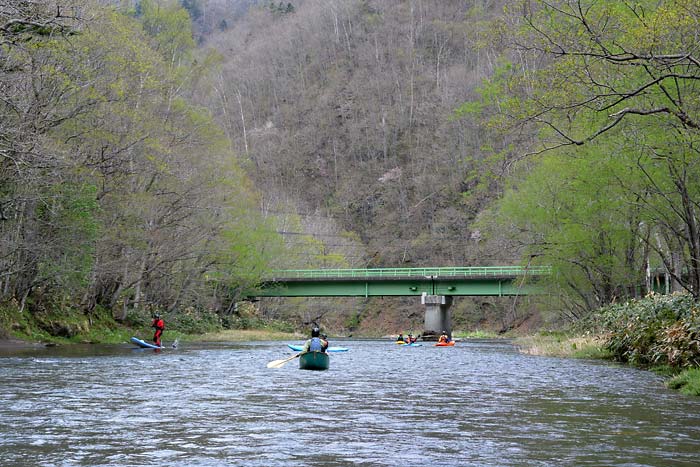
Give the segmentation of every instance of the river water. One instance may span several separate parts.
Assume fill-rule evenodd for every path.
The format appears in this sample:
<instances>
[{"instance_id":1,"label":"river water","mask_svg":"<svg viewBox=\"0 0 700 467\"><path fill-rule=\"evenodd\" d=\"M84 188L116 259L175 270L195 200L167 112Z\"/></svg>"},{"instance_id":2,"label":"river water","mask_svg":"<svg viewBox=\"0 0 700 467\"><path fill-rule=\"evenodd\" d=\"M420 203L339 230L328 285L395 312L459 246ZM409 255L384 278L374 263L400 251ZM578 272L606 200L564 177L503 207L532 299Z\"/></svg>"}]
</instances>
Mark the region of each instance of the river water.
<instances>
[{"instance_id":1,"label":"river water","mask_svg":"<svg viewBox=\"0 0 700 467\"><path fill-rule=\"evenodd\" d=\"M138 350L127 344L112 346L68 346L20 354L0 354L0 466L392 466L404 464L418 466L700 466L700 400L665 389L660 378L652 373L598 362L521 355L507 341L462 341L452 348L398 346L386 341L332 341L330 345L350 347L348 352L331 354L331 368L326 372L300 371L296 359L279 369L268 369L265 363L293 355L281 342L196 344L182 343L178 349Z\"/></svg>"}]
</instances>

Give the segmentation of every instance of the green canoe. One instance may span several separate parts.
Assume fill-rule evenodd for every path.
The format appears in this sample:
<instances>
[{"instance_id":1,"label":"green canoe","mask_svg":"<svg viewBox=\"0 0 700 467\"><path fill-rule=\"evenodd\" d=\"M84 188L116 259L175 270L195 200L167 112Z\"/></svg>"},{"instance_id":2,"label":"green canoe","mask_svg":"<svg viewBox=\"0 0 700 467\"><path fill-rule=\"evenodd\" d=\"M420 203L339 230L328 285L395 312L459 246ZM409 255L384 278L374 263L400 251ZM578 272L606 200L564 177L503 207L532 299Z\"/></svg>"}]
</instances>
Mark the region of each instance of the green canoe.
<instances>
[{"instance_id":1,"label":"green canoe","mask_svg":"<svg viewBox=\"0 0 700 467\"><path fill-rule=\"evenodd\" d=\"M329 367L329 357L326 353L317 351L313 351L300 354L299 359L299 368L307 370L327 370Z\"/></svg>"}]
</instances>

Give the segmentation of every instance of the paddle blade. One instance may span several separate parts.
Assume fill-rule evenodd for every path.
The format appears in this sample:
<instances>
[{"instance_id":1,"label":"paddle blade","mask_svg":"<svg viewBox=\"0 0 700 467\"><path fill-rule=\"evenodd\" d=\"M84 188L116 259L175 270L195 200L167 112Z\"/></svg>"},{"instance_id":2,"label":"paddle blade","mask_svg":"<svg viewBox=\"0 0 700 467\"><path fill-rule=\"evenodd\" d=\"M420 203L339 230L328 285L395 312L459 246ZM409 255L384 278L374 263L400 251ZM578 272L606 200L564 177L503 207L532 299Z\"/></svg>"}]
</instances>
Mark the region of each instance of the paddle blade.
<instances>
[{"instance_id":1,"label":"paddle blade","mask_svg":"<svg viewBox=\"0 0 700 467\"><path fill-rule=\"evenodd\" d=\"M267 364L267 368L280 368L286 364L288 362L298 357L299 357L300 353L286 359L280 360L276 360L272 361Z\"/></svg>"},{"instance_id":2,"label":"paddle blade","mask_svg":"<svg viewBox=\"0 0 700 467\"><path fill-rule=\"evenodd\" d=\"M272 361L267 364L267 368L280 368L289 360L276 360Z\"/></svg>"}]
</instances>

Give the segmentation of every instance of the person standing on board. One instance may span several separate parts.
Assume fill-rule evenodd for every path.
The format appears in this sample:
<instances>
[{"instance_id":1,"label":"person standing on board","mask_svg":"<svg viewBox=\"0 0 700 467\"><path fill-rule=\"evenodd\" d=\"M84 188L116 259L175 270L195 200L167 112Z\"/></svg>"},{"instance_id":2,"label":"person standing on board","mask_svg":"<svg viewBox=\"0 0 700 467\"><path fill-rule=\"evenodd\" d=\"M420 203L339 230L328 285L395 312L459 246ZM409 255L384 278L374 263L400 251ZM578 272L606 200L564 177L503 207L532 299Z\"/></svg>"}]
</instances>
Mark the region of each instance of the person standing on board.
<instances>
[{"instance_id":1,"label":"person standing on board","mask_svg":"<svg viewBox=\"0 0 700 467\"><path fill-rule=\"evenodd\" d=\"M164 322L160 315L156 313L153 316L152 326L155 330L153 338L154 344L160 347L162 346L161 342L161 338L164 330Z\"/></svg>"},{"instance_id":2,"label":"person standing on board","mask_svg":"<svg viewBox=\"0 0 700 467\"><path fill-rule=\"evenodd\" d=\"M314 327L312 330L310 339L306 341L302 350L303 353L310 352L324 352L324 342L320 337L320 331L318 327ZM327 346L327 340L326 342L326 348Z\"/></svg>"}]
</instances>

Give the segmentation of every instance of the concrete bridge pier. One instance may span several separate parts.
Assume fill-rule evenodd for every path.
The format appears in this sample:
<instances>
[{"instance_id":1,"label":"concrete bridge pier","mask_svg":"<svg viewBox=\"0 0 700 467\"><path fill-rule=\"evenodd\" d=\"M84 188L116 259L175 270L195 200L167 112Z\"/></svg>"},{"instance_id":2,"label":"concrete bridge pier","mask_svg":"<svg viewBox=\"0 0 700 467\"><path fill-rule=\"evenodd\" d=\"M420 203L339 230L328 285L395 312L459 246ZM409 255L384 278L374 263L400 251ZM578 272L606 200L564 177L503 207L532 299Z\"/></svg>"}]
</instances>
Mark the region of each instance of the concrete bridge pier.
<instances>
[{"instance_id":1,"label":"concrete bridge pier","mask_svg":"<svg viewBox=\"0 0 700 467\"><path fill-rule=\"evenodd\" d=\"M451 340L452 336L451 331L451 318L449 310L452 300L452 296L434 295L428 295L424 293L421 297L421 302L425 307L425 311L424 330L422 335L424 340L437 340L442 331L446 331Z\"/></svg>"}]
</instances>

